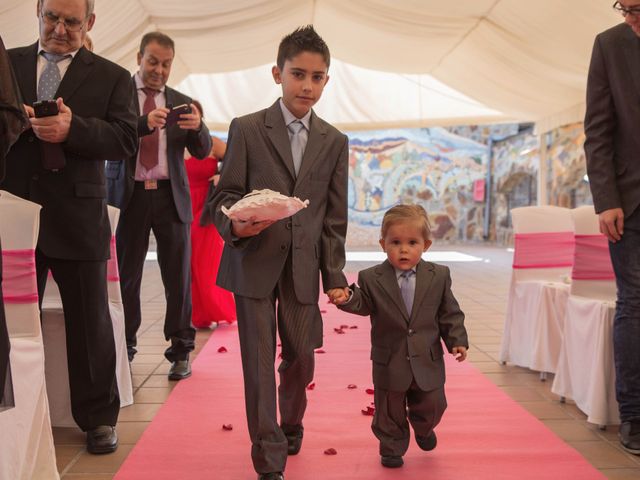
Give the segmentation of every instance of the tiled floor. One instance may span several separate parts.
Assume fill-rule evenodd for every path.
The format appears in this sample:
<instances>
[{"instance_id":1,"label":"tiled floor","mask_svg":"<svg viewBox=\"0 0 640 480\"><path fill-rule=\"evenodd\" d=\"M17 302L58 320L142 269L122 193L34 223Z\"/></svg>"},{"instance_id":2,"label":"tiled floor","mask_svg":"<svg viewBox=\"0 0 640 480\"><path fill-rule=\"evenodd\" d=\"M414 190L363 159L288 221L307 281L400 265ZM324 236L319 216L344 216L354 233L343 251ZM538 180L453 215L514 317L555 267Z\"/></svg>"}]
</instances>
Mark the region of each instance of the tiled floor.
<instances>
[{"instance_id":1,"label":"tiled floor","mask_svg":"<svg viewBox=\"0 0 640 480\"><path fill-rule=\"evenodd\" d=\"M611 480L640 479L640 458L626 453L619 447L616 427L609 427L605 432L586 422L585 417L571 402L564 404L550 390L552 378L542 383L537 373L517 367L501 365L498 360L510 271L511 255L504 249L476 246L441 247L441 249L459 251L482 258L481 262L463 262L449 263L453 277L453 289L467 316L466 324L471 340L470 361L498 386L551 429ZM163 337L164 295L156 262L147 262L143 282L143 322L140 338L140 350L132 365L136 404L121 410L118 426L120 446L116 453L104 456L88 455L84 448L84 434L74 429L54 428L58 467L63 480L104 480L111 479L176 384L167 380L168 365L163 356L165 345ZM199 330L197 334L197 352L214 332ZM348 264L348 271L356 271L368 265L362 262Z\"/></svg>"}]
</instances>

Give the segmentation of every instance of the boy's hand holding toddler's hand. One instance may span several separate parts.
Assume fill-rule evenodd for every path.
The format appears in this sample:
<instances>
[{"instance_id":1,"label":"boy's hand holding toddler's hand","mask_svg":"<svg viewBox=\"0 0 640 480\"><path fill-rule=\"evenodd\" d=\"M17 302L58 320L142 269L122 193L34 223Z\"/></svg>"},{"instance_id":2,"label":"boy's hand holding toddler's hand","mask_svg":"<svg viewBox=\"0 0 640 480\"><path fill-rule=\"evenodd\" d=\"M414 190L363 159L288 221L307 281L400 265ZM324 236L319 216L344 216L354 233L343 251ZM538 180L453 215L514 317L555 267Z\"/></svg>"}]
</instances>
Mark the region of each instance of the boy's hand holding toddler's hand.
<instances>
[{"instance_id":1,"label":"boy's hand holding toddler's hand","mask_svg":"<svg viewBox=\"0 0 640 480\"><path fill-rule=\"evenodd\" d=\"M461 362L465 360L467 356L467 348L463 346L456 346L452 348L452 353L457 361Z\"/></svg>"},{"instance_id":2,"label":"boy's hand holding toddler's hand","mask_svg":"<svg viewBox=\"0 0 640 480\"><path fill-rule=\"evenodd\" d=\"M348 287L340 288L328 289L327 293L330 302L336 305L340 305L348 301L350 296L350 291Z\"/></svg>"}]
</instances>

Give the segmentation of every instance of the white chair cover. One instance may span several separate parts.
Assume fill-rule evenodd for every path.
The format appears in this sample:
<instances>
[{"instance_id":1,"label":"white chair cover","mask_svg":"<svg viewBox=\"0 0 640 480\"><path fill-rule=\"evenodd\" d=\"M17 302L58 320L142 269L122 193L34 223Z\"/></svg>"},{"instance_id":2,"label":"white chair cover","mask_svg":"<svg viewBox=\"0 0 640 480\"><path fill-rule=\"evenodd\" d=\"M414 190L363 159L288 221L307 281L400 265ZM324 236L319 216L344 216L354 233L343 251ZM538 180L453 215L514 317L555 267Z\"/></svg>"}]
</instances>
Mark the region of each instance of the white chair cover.
<instances>
[{"instance_id":1,"label":"white chair cover","mask_svg":"<svg viewBox=\"0 0 640 480\"><path fill-rule=\"evenodd\" d=\"M529 242L528 248L540 248L541 257L546 254L545 235L563 239L553 246L554 255L567 261L551 262L538 265L528 265L524 268L517 268L514 260L520 257L519 243L516 241L511 282L500 354L500 360L542 372L555 372L562 337L564 310L569 292L568 282L571 269L570 263L573 250L573 227L569 209L551 206L514 208L511 212L515 236L540 234L540 245L534 240ZM536 252L529 251L528 257Z\"/></svg>"},{"instance_id":2,"label":"white chair cover","mask_svg":"<svg viewBox=\"0 0 640 480\"><path fill-rule=\"evenodd\" d=\"M15 407L0 413L0 478L15 480L41 480L59 479L56 462L45 380L44 354L37 301L29 304L5 304L5 309L11 345L10 359L14 385ZM37 242L39 226L39 212L42 207L0 190L0 234L3 250L34 250Z\"/></svg>"},{"instance_id":3,"label":"white chair cover","mask_svg":"<svg viewBox=\"0 0 640 480\"><path fill-rule=\"evenodd\" d=\"M51 278L47 285L43 307L43 333L45 340L45 344L47 387L49 395L52 425L62 427L72 427L77 425L72 417L67 363L65 327L64 317L58 290L54 282ZM124 407L133 404L133 387L127 354L124 325L124 315L120 291L115 243L112 236L111 258L108 262L108 284L109 310L113 326L116 349L116 374L120 398L120 406ZM109 206L108 210L111 230L115 232L119 216L119 209Z\"/></svg>"},{"instance_id":4,"label":"white chair cover","mask_svg":"<svg viewBox=\"0 0 640 480\"><path fill-rule=\"evenodd\" d=\"M576 404L587 416L587 421L600 425L619 424L618 406L615 396L615 372L613 356L613 323L616 295L614 279L574 279L567 304L563 340L559 356L558 366L551 391L561 396L574 400ZM576 235L599 235L598 217L592 206L578 207L572 211ZM576 255L574 268L579 269L581 261L590 261ZM603 250L602 254L608 256L608 251Z\"/></svg>"}]
</instances>

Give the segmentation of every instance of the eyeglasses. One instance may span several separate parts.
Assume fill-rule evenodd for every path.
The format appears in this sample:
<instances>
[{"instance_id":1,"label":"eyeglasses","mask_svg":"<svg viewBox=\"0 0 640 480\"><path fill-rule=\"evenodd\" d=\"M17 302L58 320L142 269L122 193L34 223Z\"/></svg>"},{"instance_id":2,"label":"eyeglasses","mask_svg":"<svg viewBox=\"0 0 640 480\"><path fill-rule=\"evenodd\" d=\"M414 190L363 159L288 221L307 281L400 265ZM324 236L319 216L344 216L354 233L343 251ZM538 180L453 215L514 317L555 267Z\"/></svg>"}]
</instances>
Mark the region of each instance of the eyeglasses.
<instances>
[{"instance_id":1,"label":"eyeglasses","mask_svg":"<svg viewBox=\"0 0 640 480\"><path fill-rule=\"evenodd\" d=\"M635 6L628 8L627 8L622 5L621 5L619 1L616 1L613 5L613 9L620 13L623 17L630 15L636 16L640 16L640 6Z\"/></svg>"},{"instance_id":2,"label":"eyeglasses","mask_svg":"<svg viewBox=\"0 0 640 480\"><path fill-rule=\"evenodd\" d=\"M52 12L47 11L45 12L41 12L41 17L45 24L54 28L56 27L58 23L62 23L64 27L67 32L78 32L85 26L86 20L82 21L73 18L69 19L62 18L58 16L53 14Z\"/></svg>"}]
</instances>

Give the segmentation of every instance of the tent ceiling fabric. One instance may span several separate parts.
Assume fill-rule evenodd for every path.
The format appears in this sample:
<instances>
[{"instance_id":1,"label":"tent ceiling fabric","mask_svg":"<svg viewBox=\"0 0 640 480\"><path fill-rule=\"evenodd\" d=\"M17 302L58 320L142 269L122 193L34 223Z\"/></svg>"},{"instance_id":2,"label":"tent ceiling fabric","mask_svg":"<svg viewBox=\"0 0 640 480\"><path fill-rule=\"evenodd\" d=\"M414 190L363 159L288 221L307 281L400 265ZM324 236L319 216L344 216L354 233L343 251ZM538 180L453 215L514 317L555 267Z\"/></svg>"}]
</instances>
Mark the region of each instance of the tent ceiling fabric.
<instances>
[{"instance_id":1,"label":"tent ceiling fabric","mask_svg":"<svg viewBox=\"0 0 640 480\"><path fill-rule=\"evenodd\" d=\"M135 72L137 47L142 33L159 29L176 40L176 59L169 84L188 87L197 98L207 97L205 109L213 124L227 124L233 117L267 105L279 95L268 73L281 37L300 25L313 23L330 47L333 58L342 60L330 69L331 80L318 109L330 121L345 126L372 128L383 126L412 126L454 122L469 123L512 119L537 122L541 130L582 119L589 56L595 35L623 20L610 7L608 0L462 0L451 2L428 0L193 0L96 0L97 21L91 33L97 52ZM36 0L2 0L0 11L0 31L6 45L12 47L31 43L37 38Z\"/></svg>"}]
</instances>

